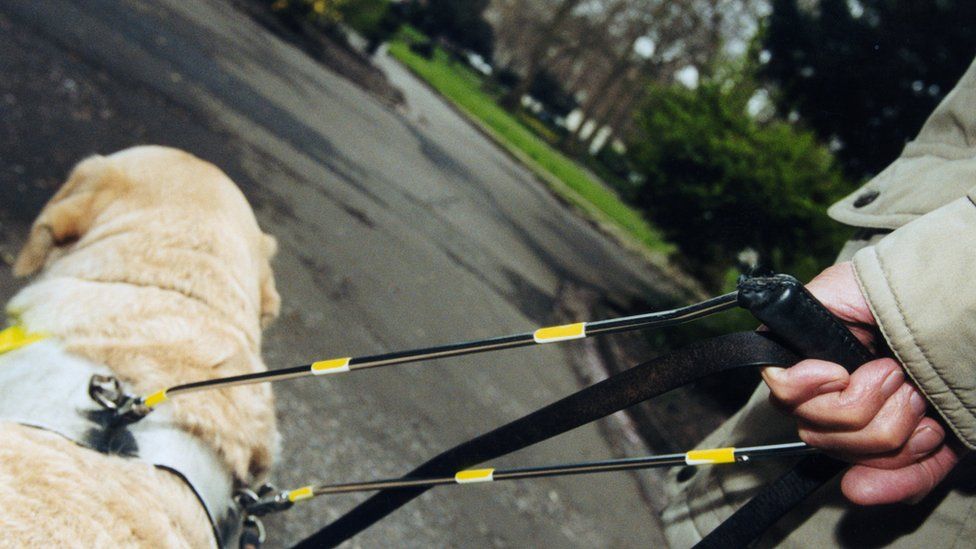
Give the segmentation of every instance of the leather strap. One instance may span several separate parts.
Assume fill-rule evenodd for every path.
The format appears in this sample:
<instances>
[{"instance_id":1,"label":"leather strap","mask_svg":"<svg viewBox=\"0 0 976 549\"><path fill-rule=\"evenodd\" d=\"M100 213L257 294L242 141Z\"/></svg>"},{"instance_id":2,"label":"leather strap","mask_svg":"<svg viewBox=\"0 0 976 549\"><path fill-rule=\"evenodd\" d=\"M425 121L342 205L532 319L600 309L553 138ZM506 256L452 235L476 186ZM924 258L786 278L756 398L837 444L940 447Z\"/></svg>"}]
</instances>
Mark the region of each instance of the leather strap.
<instances>
[{"instance_id":1,"label":"leather strap","mask_svg":"<svg viewBox=\"0 0 976 549\"><path fill-rule=\"evenodd\" d=\"M831 361L842 365L850 371L873 358L872 353L857 340L850 331L794 278L786 275L746 279L739 286L739 303L759 319L785 344L802 356ZM823 455L814 455L802 459L790 470L765 487L752 499L696 545L697 549L723 549L744 547L753 542L787 513L828 481L846 468L846 464Z\"/></svg>"},{"instance_id":2,"label":"leather strap","mask_svg":"<svg viewBox=\"0 0 976 549\"><path fill-rule=\"evenodd\" d=\"M790 365L798 361L798 356L775 341L771 335L752 332L742 332L711 338L677 350L624 371L521 418L442 453L405 475L423 477L449 474L516 451L596 420L706 376L730 369L768 365ZM297 545L303 548L333 547L345 541L425 492L427 487L412 490L380 491L345 515Z\"/></svg>"},{"instance_id":3,"label":"leather strap","mask_svg":"<svg viewBox=\"0 0 976 549\"><path fill-rule=\"evenodd\" d=\"M850 372L874 358L873 354L858 340L842 322L838 319L795 278L788 275L776 275L767 277L758 277L746 279L739 284L738 302L773 332L780 341L803 357L825 360L841 364Z\"/></svg>"},{"instance_id":4,"label":"leather strap","mask_svg":"<svg viewBox=\"0 0 976 549\"><path fill-rule=\"evenodd\" d=\"M816 454L802 459L791 469L766 486L744 506L739 509L696 545L694 549L730 549L746 547L763 535L770 527L814 492L846 468L846 464L822 454Z\"/></svg>"}]
</instances>

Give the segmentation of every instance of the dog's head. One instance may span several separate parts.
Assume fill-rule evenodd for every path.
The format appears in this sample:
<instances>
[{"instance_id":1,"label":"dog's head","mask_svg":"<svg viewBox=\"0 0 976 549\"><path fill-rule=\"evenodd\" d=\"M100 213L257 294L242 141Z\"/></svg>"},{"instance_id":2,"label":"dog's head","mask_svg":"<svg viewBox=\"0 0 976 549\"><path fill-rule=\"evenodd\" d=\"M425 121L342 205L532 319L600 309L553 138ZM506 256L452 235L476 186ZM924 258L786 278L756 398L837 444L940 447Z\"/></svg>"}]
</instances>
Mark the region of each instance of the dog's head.
<instances>
[{"instance_id":1,"label":"dog's head","mask_svg":"<svg viewBox=\"0 0 976 549\"><path fill-rule=\"evenodd\" d=\"M70 263L62 268L72 275L96 279L115 278L119 282L157 286L180 291L221 308L236 317L253 316L263 328L279 314L280 303L269 261L277 251L276 239L260 230L251 209L237 186L215 166L183 151L159 146L141 146L104 156L93 156L78 164L58 192L51 198L34 223L28 239L14 265L14 274L25 277L46 268L56 270L61 262ZM128 252L96 266L90 257L71 263L71 251L84 247L98 247L123 233L129 241L124 247ZM214 272L203 272L216 261L227 284L214 284ZM166 268L146 269L144 263L167 261Z\"/></svg>"}]
</instances>

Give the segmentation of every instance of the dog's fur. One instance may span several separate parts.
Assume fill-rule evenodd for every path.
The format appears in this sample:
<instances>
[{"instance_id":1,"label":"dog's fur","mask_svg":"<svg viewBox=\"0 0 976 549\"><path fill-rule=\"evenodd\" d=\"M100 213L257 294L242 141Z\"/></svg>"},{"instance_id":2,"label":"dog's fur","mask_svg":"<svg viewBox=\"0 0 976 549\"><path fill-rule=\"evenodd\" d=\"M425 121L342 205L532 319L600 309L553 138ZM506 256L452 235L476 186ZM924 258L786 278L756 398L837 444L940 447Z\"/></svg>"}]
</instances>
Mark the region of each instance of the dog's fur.
<instances>
[{"instance_id":1,"label":"dog's fur","mask_svg":"<svg viewBox=\"0 0 976 549\"><path fill-rule=\"evenodd\" d=\"M183 382L264 370L260 355L261 328L277 316L280 302L269 263L276 250L275 239L261 232L246 199L230 179L216 167L180 150L152 146L132 148L106 157L95 156L81 162L41 212L13 268L18 277L41 272L41 276L17 294L8 305L6 313L32 331L46 333L62 343L68 351L108 367L132 390L140 395ZM177 476L139 461L100 454L45 431L10 423L0 423L0 542L34 546L206 546L214 544L208 517L191 490ZM167 402L181 428L212 445L238 483L250 485L264 476L271 464L276 433L271 391L265 384L179 396Z\"/></svg>"}]
</instances>

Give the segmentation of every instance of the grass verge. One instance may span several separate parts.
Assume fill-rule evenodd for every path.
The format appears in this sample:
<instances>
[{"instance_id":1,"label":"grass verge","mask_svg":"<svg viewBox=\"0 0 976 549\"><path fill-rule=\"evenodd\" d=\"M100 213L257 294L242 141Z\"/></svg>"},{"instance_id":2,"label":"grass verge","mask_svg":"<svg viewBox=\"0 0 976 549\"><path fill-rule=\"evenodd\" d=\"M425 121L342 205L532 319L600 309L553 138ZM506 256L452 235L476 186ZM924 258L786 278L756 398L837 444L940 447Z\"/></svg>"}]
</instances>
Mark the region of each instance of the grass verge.
<instances>
[{"instance_id":1,"label":"grass verge","mask_svg":"<svg viewBox=\"0 0 976 549\"><path fill-rule=\"evenodd\" d=\"M390 43L389 53L438 92L449 100L498 143L527 166L558 195L581 211L602 228L632 248L659 262L674 251L675 247L664 239L660 232L646 221L639 212L628 206L612 191L572 160L550 146L512 115L497 104L496 99L484 91L482 76L465 65L452 60L446 52L437 47L431 60L410 51L409 43L421 37L409 28Z\"/></svg>"}]
</instances>

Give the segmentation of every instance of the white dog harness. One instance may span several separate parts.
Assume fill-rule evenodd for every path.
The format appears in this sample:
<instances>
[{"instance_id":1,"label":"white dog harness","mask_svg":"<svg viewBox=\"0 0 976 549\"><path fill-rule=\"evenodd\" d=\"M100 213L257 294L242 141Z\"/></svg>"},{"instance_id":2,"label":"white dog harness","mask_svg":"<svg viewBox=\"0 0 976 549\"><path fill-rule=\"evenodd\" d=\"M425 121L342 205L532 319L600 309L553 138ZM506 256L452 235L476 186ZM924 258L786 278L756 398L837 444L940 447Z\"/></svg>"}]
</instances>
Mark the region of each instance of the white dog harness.
<instances>
[{"instance_id":1,"label":"white dog harness","mask_svg":"<svg viewBox=\"0 0 976 549\"><path fill-rule=\"evenodd\" d=\"M55 340L28 333L16 326L0 332L0 419L57 433L77 444L102 453L141 460L176 474L190 486L206 510L219 545L226 546L235 542L241 525L240 511L233 498L234 487L230 472L211 447L178 427L167 409L161 409L137 423L118 425L113 421L115 414L94 401L87 390L93 375L112 376L110 369L69 353Z\"/></svg>"}]
</instances>

